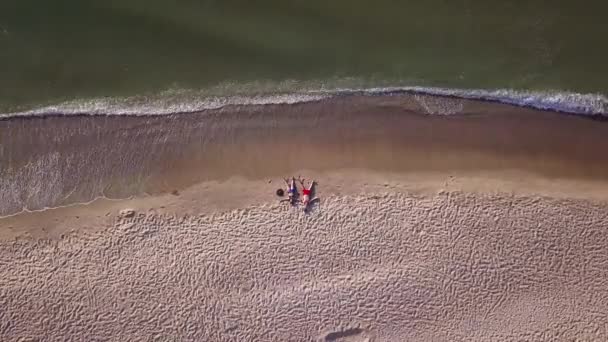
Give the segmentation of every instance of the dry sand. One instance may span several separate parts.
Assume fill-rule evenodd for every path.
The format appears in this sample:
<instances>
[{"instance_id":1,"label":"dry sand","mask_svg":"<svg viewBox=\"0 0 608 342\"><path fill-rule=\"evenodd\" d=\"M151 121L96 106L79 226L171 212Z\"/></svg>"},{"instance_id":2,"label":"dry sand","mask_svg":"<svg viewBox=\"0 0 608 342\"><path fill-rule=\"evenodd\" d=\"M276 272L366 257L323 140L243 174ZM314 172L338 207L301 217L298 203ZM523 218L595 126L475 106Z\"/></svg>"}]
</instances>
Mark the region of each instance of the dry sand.
<instances>
[{"instance_id":1,"label":"dry sand","mask_svg":"<svg viewBox=\"0 0 608 342\"><path fill-rule=\"evenodd\" d=\"M176 118L53 118L0 122L3 191L0 225L0 340L191 341L603 341L608 339L608 159L600 153L608 144L608 125L573 117L449 99L443 102L412 97L387 99L370 107L363 99L353 99L346 112L343 103L297 107L284 114L280 106L246 113L205 113ZM309 213L278 204L274 192L283 176L293 173L318 178L321 203ZM430 117L419 114L420 106L427 112L450 107L466 114L452 117ZM66 207L16 214L22 208ZM299 132L308 122L315 130L311 137ZM131 199L115 200L94 197L111 194ZM295 142L284 132L290 128L297 131ZM70 203L94 200L85 206ZM29 128L38 134L25 136Z\"/></svg>"},{"instance_id":2,"label":"dry sand","mask_svg":"<svg viewBox=\"0 0 608 342\"><path fill-rule=\"evenodd\" d=\"M328 197L309 215L273 203L199 217L136 212L133 217L119 217L100 232L69 234L60 239L20 239L0 243L0 274L2 281L0 337L8 341L23 337L46 340L82 339L86 340L241 341L310 341L350 333L349 341L467 341L603 341L608 339L607 321L608 303L608 238L608 206L584 201L532 197L471 195L456 192L425 196L388 192L363 195Z\"/></svg>"}]
</instances>

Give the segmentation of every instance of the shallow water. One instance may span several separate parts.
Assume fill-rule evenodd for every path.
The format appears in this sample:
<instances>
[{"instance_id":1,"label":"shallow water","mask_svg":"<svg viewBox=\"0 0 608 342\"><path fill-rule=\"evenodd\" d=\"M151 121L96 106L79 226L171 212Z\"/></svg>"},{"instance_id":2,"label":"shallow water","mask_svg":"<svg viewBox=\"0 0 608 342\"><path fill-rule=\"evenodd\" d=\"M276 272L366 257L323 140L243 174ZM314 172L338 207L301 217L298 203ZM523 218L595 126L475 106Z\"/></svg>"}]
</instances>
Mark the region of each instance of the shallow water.
<instances>
[{"instance_id":1,"label":"shallow water","mask_svg":"<svg viewBox=\"0 0 608 342\"><path fill-rule=\"evenodd\" d=\"M188 89L224 95L245 91L270 93L302 88L315 89L343 87L356 88L395 86L434 86L464 89L504 89L608 94L607 73L608 47L603 41L608 31L603 16L608 7L604 1L588 1L584 6L565 1L537 1L523 4L518 1L427 1L409 2L319 1L198 1L124 0L120 1L76 0L45 1L39 0L8 0L0 3L0 113L18 111L69 100L105 97L122 97Z\"/></svg>"}]
</instances>

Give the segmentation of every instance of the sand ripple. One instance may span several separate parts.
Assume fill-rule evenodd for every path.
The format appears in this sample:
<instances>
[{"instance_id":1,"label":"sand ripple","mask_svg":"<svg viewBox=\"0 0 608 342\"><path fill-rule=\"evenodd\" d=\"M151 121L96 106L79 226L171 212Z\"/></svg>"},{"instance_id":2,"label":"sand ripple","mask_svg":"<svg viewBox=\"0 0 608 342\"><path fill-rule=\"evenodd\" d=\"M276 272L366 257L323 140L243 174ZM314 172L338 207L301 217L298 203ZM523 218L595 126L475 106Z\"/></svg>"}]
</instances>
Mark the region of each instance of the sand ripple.
<instances>
[{"instance_id":1,"label":"sand ripple","mask_svg":"<svg viewBox=\"0 0 608 342\"><path fill-rule=\"evenodd\" d=\"M117 216L115 225L99 233L69 235L59 241L21 240L0 243L0 340L11 341L26 338L45 340L186 341L297 341L322 340L349 341L495 341L608 340L608 231L607 207L581 202L535 198L441 194L427 199L395 194L383 194L378 196L329 198L312 215L269 205L198 218L135 213L132 217Z\"/></svg>"}]
</instances>

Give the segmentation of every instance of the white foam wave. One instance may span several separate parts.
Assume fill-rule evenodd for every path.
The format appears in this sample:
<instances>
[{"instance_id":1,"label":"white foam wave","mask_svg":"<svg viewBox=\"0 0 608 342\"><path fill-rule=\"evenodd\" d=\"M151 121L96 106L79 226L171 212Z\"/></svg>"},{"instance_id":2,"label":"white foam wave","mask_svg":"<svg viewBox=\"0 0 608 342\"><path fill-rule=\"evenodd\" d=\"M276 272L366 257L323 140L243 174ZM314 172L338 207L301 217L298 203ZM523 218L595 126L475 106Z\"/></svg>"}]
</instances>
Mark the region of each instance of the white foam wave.
<instances>
[{"instance_id":1,"label":"white foam wave","mask_svg":"<svg viewBox=\"0 0 608 342\"><path fill-rule=\"evenodd\" d=\"M277 94L271 95L216 97L186 98L182 96L135 97L123 98L104 98L67 102L26 111L0 114L0 117L39 116L50 115L81 115L85 114L94 115L162 115L182 113L189 113L220 108L232 105L238 105L242 106L251 105L288 104L317 101L330 97L330 95L314 94Z\"/></svg>"},{"instance_id":2,"label":"white foam wave","mask_svg":"<svg viewBox=\"0 0 608 342\"><path fill-rule=\"evenodd\" d=\"M0 114L0 118L57 115L161 115L196 112L232 106L292 104L319 101L340 96L392 96L411 93L490 101L545 110L550 110L575 114L608 116L608 98L600 94L584 94L568 92L531 92L503 89L495 90L473 89L460 89L414 86L409 87L353 88L344 88L309 90L287 93L260 95L211 96L191 91L174 91L162 93L156 96L142 96L123 98L106 98L72 101L25 111Z\"/></svg>"},{"instance_id":3,"label":"white foam wave","mask_svg":"<svg viewBox=\"0 0 608 342\"><path fill-rule=\"evenodd\" d=\"M360 93L371 95L382 95L406 93L411 93L462 98L464 99L479 100L498 102L518 106L576 114L593 115L608 115L608 97L600 94L587 94L564 92L531 92L503 89L495 90L473 89L459 89L427 87L389 87L387 88L371 88L363 90L349 89L342 89L341 92Z\"/></svg>"}]
</instances>

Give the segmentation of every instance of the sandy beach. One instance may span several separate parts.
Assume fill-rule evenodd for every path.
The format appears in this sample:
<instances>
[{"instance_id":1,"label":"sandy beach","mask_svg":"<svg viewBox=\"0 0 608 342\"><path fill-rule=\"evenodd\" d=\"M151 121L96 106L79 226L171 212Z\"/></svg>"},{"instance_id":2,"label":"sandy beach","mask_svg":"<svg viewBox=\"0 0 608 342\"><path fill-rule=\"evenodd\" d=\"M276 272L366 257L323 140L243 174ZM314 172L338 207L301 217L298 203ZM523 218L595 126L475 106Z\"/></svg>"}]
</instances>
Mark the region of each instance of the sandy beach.
<instances>
[{"instance_id":1,"label":"sandy beach","mask_svg":"<svg viewBox=\"0 0 608 342\"><path fill-rule=\"evenodd\" d=\"M490 103L415 95L376 97L356 96L303 104L230 107L198 113L163 116L53 116L0 120L0 336L0 340L20 340L249 341L608 341L608 170L608 124L581 117ZM279 203L275 191L291 174L317 180L319 202L309 213Z\"/></svg>"}]
</instances>

